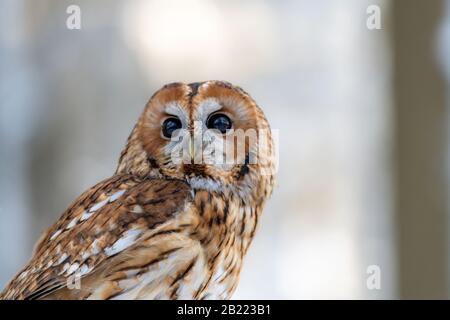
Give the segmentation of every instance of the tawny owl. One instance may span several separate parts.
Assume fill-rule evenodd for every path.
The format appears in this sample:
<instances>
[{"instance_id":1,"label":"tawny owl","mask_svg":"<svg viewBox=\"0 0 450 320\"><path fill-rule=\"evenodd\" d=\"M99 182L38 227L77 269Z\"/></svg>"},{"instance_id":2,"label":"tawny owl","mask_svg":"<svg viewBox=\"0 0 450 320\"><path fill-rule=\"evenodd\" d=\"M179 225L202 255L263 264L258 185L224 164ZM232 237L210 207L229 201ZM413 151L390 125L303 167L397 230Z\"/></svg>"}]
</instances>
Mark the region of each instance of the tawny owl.
<instances>
[{"instance_id":1,"label":"tawny owl","mask_svg":"<svg viewBox=\"0 0 450 320\"><path fill-rule=\"evenodd\" d=\"M152 96L128 139L126 147L121 154L115 174L83 193L41 237L28 264L8 285L0 297L5 299L229 299L238 283L242 262L254 235L263 206L272 192L274 167L273 143L269 125L263 113L250 96L241 89L226 82L208 81L189 84L175 83L164 86Z\"/></svg>"}]
</instances>

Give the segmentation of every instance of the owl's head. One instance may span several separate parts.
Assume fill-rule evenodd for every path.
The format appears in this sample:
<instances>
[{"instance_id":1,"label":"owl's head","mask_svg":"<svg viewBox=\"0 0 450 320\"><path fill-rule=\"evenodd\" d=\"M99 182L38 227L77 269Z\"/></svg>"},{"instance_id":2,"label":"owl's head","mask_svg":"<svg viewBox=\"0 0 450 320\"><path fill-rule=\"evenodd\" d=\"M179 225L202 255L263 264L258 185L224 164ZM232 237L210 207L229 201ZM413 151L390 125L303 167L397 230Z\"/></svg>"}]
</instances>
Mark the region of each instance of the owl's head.
<instances>
[{"instance_id":1,"label":"owl's head","mask_svg":"<svg viewBox=\"0 0 450 320\"><path fill-rule=\"evenodd\" d=\"M130 173L148 176L180 179L185 180L195 188L218 189L252 180L257 180L264 176L272 175L274 168L273 145L270 127L262 111L250 96L240 88L220 80L189 84L177 83L168 84L159 90L151 97L129 139L127 147L122 153L118 169L119 173Z\"/></svg>"}]
</instances>

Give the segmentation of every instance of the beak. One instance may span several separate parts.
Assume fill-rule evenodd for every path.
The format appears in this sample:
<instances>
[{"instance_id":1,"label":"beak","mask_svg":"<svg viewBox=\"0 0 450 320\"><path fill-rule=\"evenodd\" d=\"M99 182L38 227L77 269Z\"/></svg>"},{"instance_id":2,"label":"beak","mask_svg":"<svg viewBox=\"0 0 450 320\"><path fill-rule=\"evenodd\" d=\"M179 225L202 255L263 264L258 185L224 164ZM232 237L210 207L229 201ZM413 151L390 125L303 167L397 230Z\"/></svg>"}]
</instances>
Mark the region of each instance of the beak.
<instances>
[{"instance_id":1,"label":"beak","mask_svg":"<svg viewBox=\"0 0 450 320\"><path fill-rule=\"evenodd\" d=\"M189 154L191 162L191 164L194 163L195 153L194 143L194 139L191 137L189 140Z\"/></svg>"}]
</instances>

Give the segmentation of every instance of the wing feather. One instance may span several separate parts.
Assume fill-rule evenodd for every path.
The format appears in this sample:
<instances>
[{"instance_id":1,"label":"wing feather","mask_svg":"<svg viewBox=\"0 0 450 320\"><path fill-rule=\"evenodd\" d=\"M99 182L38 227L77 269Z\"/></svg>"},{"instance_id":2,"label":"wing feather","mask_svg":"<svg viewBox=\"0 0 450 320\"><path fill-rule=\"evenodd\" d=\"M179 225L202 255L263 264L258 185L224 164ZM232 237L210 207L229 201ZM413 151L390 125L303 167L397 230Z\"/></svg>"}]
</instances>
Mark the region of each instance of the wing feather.
<instances>
[{"instance_id":1,"label":"wing feather","mask_svg":"<svg viewBox=\"0 0 450 320\"><path fill-rule=\"evenodd\" d=\"M70 276L77 275L83 277L94 274L105 260L121 252L139 240L139 236L144 232L168 220L182 210L192 197L189 186L183 181L177 180L147 179L143 180L130 175L116 175L99 183L81 195L64 213L53 226L49 228L36 245L33 256L27 266L14 278L0 295L0 299L41 299L56 291L66 287L71 280Z\"/></svg>"}]
</instances>

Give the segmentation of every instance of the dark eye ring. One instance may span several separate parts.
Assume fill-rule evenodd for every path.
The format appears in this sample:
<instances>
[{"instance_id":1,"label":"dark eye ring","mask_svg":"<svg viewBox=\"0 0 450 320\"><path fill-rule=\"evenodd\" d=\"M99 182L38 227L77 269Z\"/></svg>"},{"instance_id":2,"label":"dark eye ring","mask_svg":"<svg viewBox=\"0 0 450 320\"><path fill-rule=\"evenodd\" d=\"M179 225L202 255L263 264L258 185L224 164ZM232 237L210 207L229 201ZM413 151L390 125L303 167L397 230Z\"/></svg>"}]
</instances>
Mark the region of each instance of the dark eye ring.
<instances>
[{"instance_id":1,"label":"dark eye ring","mask_svg":"<svg viewBox=\"0 0 450 320\"><path fill-rule=\"evenodd\" d=\"M232 127L232 122L229 117L224 114L218 113L217 113L210 116L207 121L207 128L219 130L222 134L225 134L227 130L231 129Z\"/></svg>"},{"instance_id":2,"label":"dark eye ring","mask_svg":"<svg viewBox=\"0 0 450 320\"><path fill-rule=\"evenodd\" d=\"M174 131L182 128L182 124L180 120L179 119L174 117L170 117L165 120L162 125L162 132L163 136L167 138L171 138Z\"/></svg>"}]
</instances>

